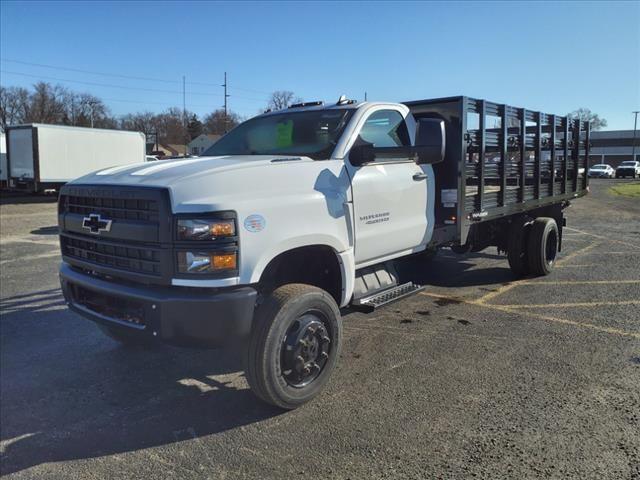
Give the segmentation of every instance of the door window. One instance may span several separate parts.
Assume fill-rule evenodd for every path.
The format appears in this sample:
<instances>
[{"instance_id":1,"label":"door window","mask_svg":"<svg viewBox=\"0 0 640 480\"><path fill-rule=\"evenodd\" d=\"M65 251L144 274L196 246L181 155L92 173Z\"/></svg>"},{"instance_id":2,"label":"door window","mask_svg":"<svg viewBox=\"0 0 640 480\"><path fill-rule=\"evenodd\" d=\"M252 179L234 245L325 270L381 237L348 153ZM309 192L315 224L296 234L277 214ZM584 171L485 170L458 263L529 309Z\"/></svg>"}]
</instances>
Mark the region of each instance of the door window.
<instances>
[{"instance_id":1,"label":"door window","mask_svg":"<svg viewBox=\"0 0 640 480\"><path fill-rule=\"evenodd\" d=\"M410 146L410 139L407 127L403 117L398 111L392 110L380 110L369 116L362 128L360 134L361 139L369 143L372 143L374 147L385 147Z\"/></svg>"}]
</instances>

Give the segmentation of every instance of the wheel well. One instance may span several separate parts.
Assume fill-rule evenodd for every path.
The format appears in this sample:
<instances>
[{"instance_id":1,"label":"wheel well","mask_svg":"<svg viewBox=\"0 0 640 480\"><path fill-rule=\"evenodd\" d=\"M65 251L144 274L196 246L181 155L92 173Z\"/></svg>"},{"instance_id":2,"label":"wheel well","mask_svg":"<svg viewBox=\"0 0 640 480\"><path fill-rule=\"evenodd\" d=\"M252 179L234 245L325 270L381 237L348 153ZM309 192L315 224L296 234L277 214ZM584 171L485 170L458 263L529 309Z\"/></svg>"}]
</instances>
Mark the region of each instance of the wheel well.
<instances>
[{"instance_id":1,"label":"wheel well","mask_svg":"<svg viewBox=\"0 0 640 480\"><path fill-rule=\"evenodd\" d=\"M282 285L292 283L302 283L316 286L330 293L339 305L341 301L342 291L342 276L339 262L336 254L331 247L318 245L293 249L280 254L269 262L262 274L259 283L262 291L270 291Z\"/></svg>"}]
</instances>

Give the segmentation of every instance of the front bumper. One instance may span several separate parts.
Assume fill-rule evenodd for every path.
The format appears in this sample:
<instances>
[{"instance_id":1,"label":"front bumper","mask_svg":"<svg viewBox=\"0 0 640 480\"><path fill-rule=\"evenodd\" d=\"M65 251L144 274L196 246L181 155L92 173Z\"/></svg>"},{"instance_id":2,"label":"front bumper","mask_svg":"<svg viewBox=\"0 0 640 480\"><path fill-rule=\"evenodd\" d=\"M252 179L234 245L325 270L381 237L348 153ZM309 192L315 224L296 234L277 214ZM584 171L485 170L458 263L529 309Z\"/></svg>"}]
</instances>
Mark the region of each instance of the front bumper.
<instances>
[{"instance_id":1,"label":"front bumper","mask_svg":"<svg viewBox=\"0 0 640 480\"><path fill-rule=\"evenodd\" d=\"M201 347L220 347L242 341L250 334L257 293L255 289L247 287L199 290L191 288L154 286L116 283L74 269L62 262L59 273L63 294L71 310L99 324L137 336L158 338L164 342L182 346Z\"/></svg>"}]
</instances>

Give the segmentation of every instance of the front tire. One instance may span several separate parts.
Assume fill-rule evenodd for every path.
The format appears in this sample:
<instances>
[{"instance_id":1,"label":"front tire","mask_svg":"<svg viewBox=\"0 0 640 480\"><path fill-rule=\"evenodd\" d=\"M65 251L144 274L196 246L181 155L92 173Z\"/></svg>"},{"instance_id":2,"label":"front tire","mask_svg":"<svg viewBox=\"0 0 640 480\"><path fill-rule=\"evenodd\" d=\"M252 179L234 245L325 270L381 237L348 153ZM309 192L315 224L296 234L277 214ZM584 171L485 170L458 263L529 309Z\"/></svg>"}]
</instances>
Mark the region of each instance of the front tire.
<instances>
[{"instance_id":1,"label":"front tire","mask_svg":"<svg viewBox=\"0 0 640 480\"><path fill-rule=\"evenodd\" d=\"M284 409L294 409L311 400L319 393L327 382L335 366L340 352L342 339L342 323L339 308L332 296L325 291L313 286L304 284L289 284L278 288L265 298L264 302L258 307L247 349L245 371L248 383L254 393L265 402Z\"/></svg>"},{"instance_id":2,"label":"front tire","mask_svg":"<svg viewBox=\"0 0 640 480\"><path fill-rule=\"evenodd\" d=\"M534 220L529 233L528 248L528 252L529 268L532 274L540 276L548 275L551 271L555 262L558 250L559 242L559 232L557 224L553 218L539 217Z\"/></svg>"}]
</instances>

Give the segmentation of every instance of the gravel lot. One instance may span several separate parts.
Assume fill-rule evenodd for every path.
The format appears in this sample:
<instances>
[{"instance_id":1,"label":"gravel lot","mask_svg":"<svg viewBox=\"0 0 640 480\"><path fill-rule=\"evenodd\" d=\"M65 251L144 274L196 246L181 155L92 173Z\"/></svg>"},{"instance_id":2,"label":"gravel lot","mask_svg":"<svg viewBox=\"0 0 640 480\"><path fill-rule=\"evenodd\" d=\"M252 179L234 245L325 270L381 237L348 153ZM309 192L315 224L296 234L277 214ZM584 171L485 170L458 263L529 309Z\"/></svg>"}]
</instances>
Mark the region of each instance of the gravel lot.
<instances>
[{"instance_id":1,"label":"gravel lot","mask_svg":"<svg viewBox=\"0 0 640 480\"><path fill-rule=\"evenodd\" d=\"M246 387L238 352L177 349L165 346L150 350L124 348L101 334L93 324L65 310L59 288L55 203L30 200L4 202L0 209L1 326L0 403L2 473L12 478L347 478L521 478L640 479L640 200L607 194L608 186L625 181L591 181L591 195L568 208L563 253L557 269L550 277L513 281L505 259L491 250L462 258L445 251L423 273L427 291L368 315L352 314L345 317L345 343L340 364L323 396L297 411L284 413L259 403Z\"/></svg>"}]
</instances>

